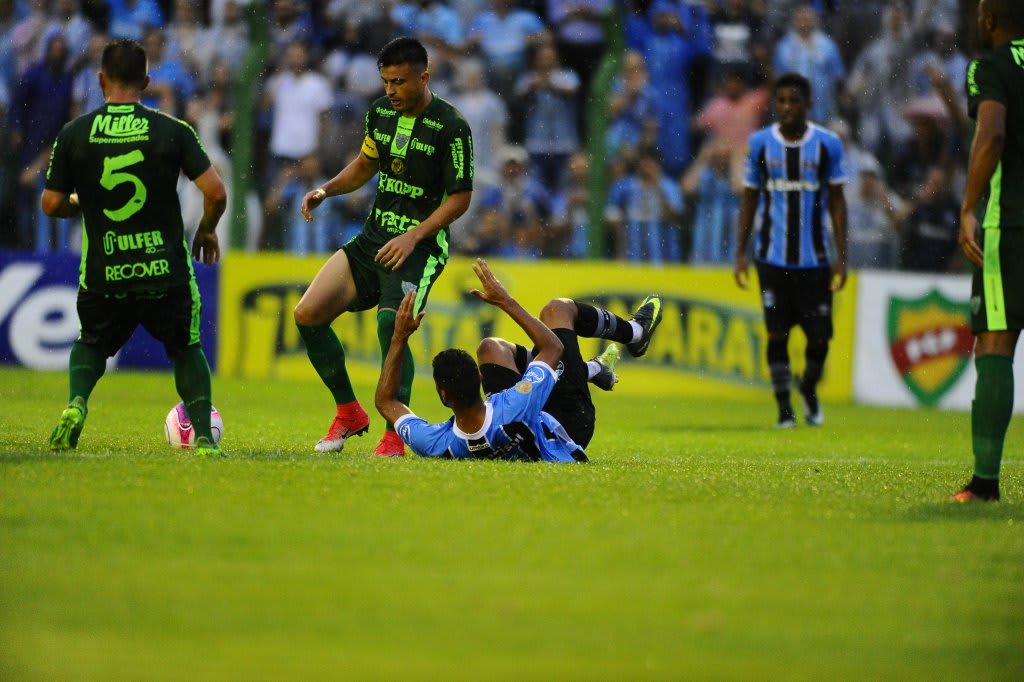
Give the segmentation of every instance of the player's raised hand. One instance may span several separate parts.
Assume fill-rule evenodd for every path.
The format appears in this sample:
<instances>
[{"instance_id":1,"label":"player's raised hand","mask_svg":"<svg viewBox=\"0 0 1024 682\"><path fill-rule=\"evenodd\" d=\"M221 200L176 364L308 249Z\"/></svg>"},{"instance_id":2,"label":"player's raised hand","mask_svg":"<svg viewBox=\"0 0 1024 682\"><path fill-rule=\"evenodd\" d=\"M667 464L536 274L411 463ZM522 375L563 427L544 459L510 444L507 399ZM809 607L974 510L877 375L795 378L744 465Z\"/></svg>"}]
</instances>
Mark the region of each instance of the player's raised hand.
<instances>
[{"instance_id":1,"label":"player's raised hand","mask_svg":"<svg viewBox=\"0 0 1024 682\"><path fill-rule=\"evenodd\" d=\"M417 316L413 314L417 292L415 289L410 289L403 298L396 315L395 326L393 334L393 339L406 339L414 333L418 328L425 313L421 311Z\"/></svg>"},{"instance_id":2,"label":"player's raised hand","mask_svg":"<svg viewBox=\"0 0 1024 682\"><path fill-rule=\"evenodd\" d=\"M326 192L320 187L305 194L302 202L300 211L305 221L309 223L312 219L311 212L321 204L326 197Z\"/></svg>"},{"instance_id":3,"label":"player's raised hand","mask_svg":"<svg viewBox=\"0 0 1024 682\"><path fill-rule=\"evenodd\" d=\"M480 299L492 305L500 307L512 300L511 296L498 279L493 275L485 261L478 257L472 267L481 284L482 289L472 289L470 293Z\"/></svg>"},{"instance_id":4,"label":"player's raised hand","mask_svg":"<svg viewBox=\"0 0 1024 682\"><path fill-rule=\"evenodd\" d=\"M983 252L976 239L978 224L976 216L971 212L961 213L959 239L959 243L965 255L972 263L978 267L982 267L983 263Z\"/></svg>"},{"instance_id":5,"label":"player's raised hand","mask_svg":"<svg viewBox=\"0 0 1024 682\"><path fill-rule=\"evenodd\" d=\"M200 261L207 265L211 265L219 261L220 255L219 239L216 233L212 231L206 232L201 229L196 232L192 246L192 255L196 261Z\"/></svg>"}]
</instances>

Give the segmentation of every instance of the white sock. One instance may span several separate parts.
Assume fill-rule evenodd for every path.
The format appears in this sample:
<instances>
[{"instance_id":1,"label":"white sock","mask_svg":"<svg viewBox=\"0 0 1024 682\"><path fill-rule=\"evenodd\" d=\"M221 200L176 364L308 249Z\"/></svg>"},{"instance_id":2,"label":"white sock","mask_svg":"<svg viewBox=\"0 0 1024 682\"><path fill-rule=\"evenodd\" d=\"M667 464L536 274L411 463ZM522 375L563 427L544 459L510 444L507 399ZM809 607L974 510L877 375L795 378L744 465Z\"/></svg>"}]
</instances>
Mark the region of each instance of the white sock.
<instances>
[{"instance_id":1,"label":"white sock","mask_svg":"<svg viewBox=\"0 0 1024 682\"><path fill-rule=\"evenodd\" d=\"M634 343L640 340L643 333L643 329L639 323L634 320L630 320L629 323L633 331L633 336L630 343Z\"/></svg>"},{"instance_id":2,"label":"white sock","mask_svg":"<svg viewBox=\"0 0 1024 682\"><path fill-rule=\"evenodd\" d=\"M600 364L595 360L591 360L587 362L588 376L588 381L594 378L598 374L599 374L602 368Z\"/></svg>"}]
</instances>

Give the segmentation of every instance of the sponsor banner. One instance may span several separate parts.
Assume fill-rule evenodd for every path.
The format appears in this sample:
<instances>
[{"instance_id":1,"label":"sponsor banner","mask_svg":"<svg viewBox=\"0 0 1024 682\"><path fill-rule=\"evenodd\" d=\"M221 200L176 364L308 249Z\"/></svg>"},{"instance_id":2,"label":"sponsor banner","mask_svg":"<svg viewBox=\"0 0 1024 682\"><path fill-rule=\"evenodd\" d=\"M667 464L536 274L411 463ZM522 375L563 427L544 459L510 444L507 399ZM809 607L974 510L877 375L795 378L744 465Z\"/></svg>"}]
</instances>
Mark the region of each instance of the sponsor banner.
<instances>
[{"instance_id":1,"label":"sponsor banner","mask_svg":"<svg viewBox=\"0 0 1024 682\"><path fill-rule=\"evenodd\" d=\"M71 346L79 334L80 327L76 308L80 255L70 253L38 255L27 252L0 250L0 363L22 365L34 369L67 371ZM202 345L212 367L216 367L218 287L217 269L196 265L196 276L203 304L201 324ZM161 344L144 331L138 330L108 366L155 369L170 369L171 365Z\"/></svg>"},{"instance_id":2,"label":"sponsor banner","mask_svg":"<svg viewBox=\"0 0 1024 682\"><path fill-rule=\"evenodd\" d=\"M974 337L970 329L970 277L966 275L918 275L864 271L859 277L854 372L854 397L858 402L896 406L921 406L968 410L973 399L976 376L972 356ZM1024 370L1017 364L1015 409L1020 410L1024 401Z\"/></svg>"},{"instance_id":3,"label":"sponsor banner","mask_svg":"<svg viewBox=\"0 0 1024 682\"><path fill-rule=\"evenodd\" d=\"M661 294L665 302L664 319L645 358L638 361L625 354L618 368L621 380L615 391L763 395L771 389L765 354L765 333L755 274L751 268L752 290L737 289L731 271L723 268L647 267L612 263L489 261L494 273L527 309L536 314L551 297L566 297L594 303L627 318L648 292ZM292 318L292 311L325 259L279 255L235 253L222 265L220 345L220 373L236 376L318 379L310 364ZM479 284L467 258L453 258L431 291L423 324L410 345L419 371L428 371L434 354L453 345L474 352L481 338L498 335L519 343L527 343L525 336L504 314L468 293ZM846 289L836 297L835 316L836 334L821 390L823 398L844 400L851 398L851 343L853 328L855 275ZM333 326L345 348L347 365L356 380L376 381L380 360L375 311L343 314ZM804 342L801 331L795 330L791 342L795 373L802 371ZM599 340L580 339L584 359L596 355L604 343Z\"/></svg>"}]
</instances>

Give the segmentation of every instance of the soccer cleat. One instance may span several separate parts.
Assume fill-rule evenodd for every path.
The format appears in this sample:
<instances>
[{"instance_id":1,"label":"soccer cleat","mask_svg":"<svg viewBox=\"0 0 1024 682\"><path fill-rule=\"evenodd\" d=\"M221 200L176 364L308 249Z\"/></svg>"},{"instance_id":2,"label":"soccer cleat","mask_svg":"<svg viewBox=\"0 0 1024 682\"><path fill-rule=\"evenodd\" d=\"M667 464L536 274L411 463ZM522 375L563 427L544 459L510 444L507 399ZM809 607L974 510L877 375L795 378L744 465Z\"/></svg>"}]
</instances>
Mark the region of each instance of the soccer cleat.
<instances>
[{"instance_id":1,"label":"soccer cleat","mask_svg":"<svg viewBox=\"0 0 1024 682\"><path fill-rule=\"evenodd\" d=\"M592 361L597 362L601 369L595 376L589 381L599 388L605 391L611 391L619 379L613 370L620 354L619 348L617 344L613 343L607 346L601 354L593 358Z\"/></svg>"},{"instance_id":2,"label":"soccer cleat","mask_svg":"<svg viewBox=\"0 0 1024 682\"><path fill-rule=\"evenodd\" d=\"M980 479L975 475L970 482L958 492L951 496L950 500L959 503L986 502L999 501L1000 497L998 479L991 480L987 479Z\"/></svg>"},{"instance_id":3,"label":"soccer cleat","mask_svg":"<svg viewBox=\"0 0 1024 682\"><path fill-rule=\"evenodd\" d=\"M352 436L360 436L369 430L369 418L367 414L357 402L353 402L343 408L339 407L338 414L334 419L326 435L318 441L315 447L316 452L342 451L346 439Z\"/></svg>"},{"instance_id":4,"label":"soccer cleat","mask_svg":"<svg viewBox=\"0 0 1024 682\"><path fill-rule=\"evenodd\" d=\"M53 430L49 439L49 447L51 451L63 451L75 449L84 426L84 422L88 411L84 399L76 396L63 411L58 423Z\"/></svg>"},{"instance_id":5,"label":"soccer cleat","mask_svg":"<svg viewBox=\"0 0 1024 682\"><path fill-rule=\"evenodd\" d=\"M200 436L196 439L194 447L196 455L202 457L223 457L225 454L218 444L211 442L206 436Z\"/></svg>"},{"instance_id":6,"label":"soccer cleat","mask_svg":"<svg viewBox=\"0 0 1024 682\"><path fill-rule=\"evenodd\" d=\"M795 415L792 410L783 408L780 411L775 427L777 429L791 429L796 427L796 422Z\"/></svg>"},{"instance_id":7,"label":"soccer cleat","mask_svg":"<svg viewBox=\"0 0 1024 682\"><path fill-rule=\"evenodd\" d=\"M822 426L824 422L824 416L823 409L817 397L816 392L813 388L809 391L805 392L801 384L798 390L803 402L805 410L804 415L806 424L815 427Z\"/></svg>"},{"instance_id":8,"label":"soccer cleat","mask_svg":"<svg viewBox=\"0 0 1024 682\"><path fill-rule=\"evenodd\" d=\"M652 337L655 330L660 323L662 316L662 304L661 297L657 295L648 295L634 313L631 320L636 321L642 328L641 338L636 341L625 344L628 352L634 357L641 357L646 353Z\"/></svg>"},{"instance_id":9,"label":"soccer cleat","mask_svg":"<svg viewBox=\"0 0 1024 682\"><path fill-rule=\"evenodd\" d=\"M379 457L404 457L406 454L404 441L401 438L395 431L385 430L385 431L372 454Z\"/></svg>"}]
</instances>

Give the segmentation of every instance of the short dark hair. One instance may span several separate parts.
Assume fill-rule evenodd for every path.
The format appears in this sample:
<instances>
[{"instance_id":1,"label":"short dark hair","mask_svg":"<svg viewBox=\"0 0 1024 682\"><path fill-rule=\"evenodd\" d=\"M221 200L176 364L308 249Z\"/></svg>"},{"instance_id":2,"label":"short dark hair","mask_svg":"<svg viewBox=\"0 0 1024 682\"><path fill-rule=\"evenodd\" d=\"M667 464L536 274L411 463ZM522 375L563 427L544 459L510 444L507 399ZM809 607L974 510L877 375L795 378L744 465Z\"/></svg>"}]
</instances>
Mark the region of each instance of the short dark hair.
<instances>
[{"instance_id":1,"label":"short dark hair","mask_svg":"<svg viewBox=\"0 0 1024 682\"><path fill-rule=\"evenodd\" d=\"M147 76L148 62L145 50L138 42L128 39L121 39L109 42L102 53L101 69L107 79L128 86L142 87Z\"/></svg>"},{"instance_id":2,"label":"short dark hair","mask_svg":"<svg viewBox=\"0 0 1024 682\"><path fill-rule=\"evenodd\" d=\"M481 388L482 382L479 368L471 355L462 349L452 348L440 352L433 359L433 377L438 388L444 390L449 402L449 407L469 407L481 399Z\"/></svg>"},{"instance_id":3,"label":"short dark hair","mask_svg":"<svg viewBox=\"0 0 1024 682\"><path fill-rule=\"evenodd\" d=\"M1005 25L1005 28L1015 31L1019 31L1024 30L1024 4L1019 0L989 0L988 7L989 11L999 19L1001 24Z\"/></svg>"},{"instance_id":4,"label":"short dark hair","mask_svg":"<svg viewBox=\"0 0 1024 682\"><path fill-rule=\"evenodd\" d=\"M793 72L788 72L781 75L776 81L774 87L774 92L778 92L781 88L795 88L801 93L806 101L810 101L811 95L811 88L810 81L801 74Z\"/></svg>"},{"instance_id":5,"label":"short dark hair","mask_svg":"<svg viewBox=\"0 0 1024 682\"><path fill-rule=\"evenodd\" d=\"M392 40L383 47L379 53L377 63L378 69L388 66L407 64L421 71L426 71L428 64L428 57L425 47L417 40L410 37L402 36Z\"/></svg>"}]
</instances>

